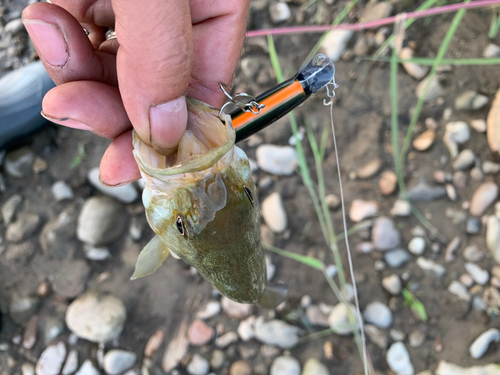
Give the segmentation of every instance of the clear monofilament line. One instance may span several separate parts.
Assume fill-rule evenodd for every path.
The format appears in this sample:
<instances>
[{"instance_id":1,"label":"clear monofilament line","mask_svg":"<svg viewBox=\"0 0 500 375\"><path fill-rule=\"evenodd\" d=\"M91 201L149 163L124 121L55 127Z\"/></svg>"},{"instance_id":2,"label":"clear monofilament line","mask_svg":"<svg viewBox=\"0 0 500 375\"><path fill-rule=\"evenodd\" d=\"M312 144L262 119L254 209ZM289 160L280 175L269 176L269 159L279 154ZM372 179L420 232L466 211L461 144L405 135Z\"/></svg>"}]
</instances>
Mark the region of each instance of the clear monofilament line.
<instances>
[{"instance_id":1,"label":"clear monofilament line","mask_svg":"<svg viewBox=\"0 0 500 375\"><path fill-rule=\"evenodd\" d=\"M330 99L330 102L324 104L330 106L330 121L333 139L339 182L339 189L341 202L344 236L346 247L350 272L353 288L356 310L357 320L358 320L360 329L362 346L364 370L365 375L368 375L368 364L366 348L366 342L363 323L361 315L358 297L356 282L354 277L353 266L348 236L346 218L345 206L342 182L341 178L339 158L333 120L333 103Z\"/></svg>"}]
</instances>

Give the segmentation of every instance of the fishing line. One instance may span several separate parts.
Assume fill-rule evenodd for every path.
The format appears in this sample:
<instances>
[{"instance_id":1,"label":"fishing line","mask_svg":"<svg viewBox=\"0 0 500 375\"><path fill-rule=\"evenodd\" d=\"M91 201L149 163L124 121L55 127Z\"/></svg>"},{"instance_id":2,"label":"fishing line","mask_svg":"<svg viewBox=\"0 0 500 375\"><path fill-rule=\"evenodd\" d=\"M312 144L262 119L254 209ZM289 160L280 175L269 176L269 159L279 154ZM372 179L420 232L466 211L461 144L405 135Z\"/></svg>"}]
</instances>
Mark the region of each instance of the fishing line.
<instances>
[{"instance_id":1,"label":"fishing line","mask_svg":"<svg viewBox=\"0 0 500 375\"><path fill-rule=\"evenodd\" d=\"M333 119L333 101L331 100L328 102L324 101L324 106L329 106L330 122L332 133L336 161L339 181L339 188L342 213L344 236L346 247L350 272L354 295L357 319L359 323L362 345L363 357L364 371L365 375L368 375L368 364L366 348L366 343L363 320L362 320L359 303L356 283L354 275L353 266L348 236L345 205L342 182L341 178L339 158ZM333 96L328 95L331 99Z\"/></svg>"}]
</instances>

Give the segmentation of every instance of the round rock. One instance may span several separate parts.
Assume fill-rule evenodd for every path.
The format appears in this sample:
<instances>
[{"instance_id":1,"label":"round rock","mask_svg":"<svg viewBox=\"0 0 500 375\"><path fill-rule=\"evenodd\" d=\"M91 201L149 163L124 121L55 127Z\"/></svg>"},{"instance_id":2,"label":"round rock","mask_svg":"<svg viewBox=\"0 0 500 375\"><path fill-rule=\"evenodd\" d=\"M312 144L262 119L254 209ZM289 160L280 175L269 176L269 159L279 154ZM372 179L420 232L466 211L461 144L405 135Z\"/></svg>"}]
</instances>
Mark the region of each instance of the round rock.
<instances>
[{"instance_id":1,"label":"round rock","mask_svg":"<svg viewBox=\"0 0 500 375\"><path fill-rule=\"evenodd\" d=\"M408 245L408 249L412 254L417 255L422 255L425 250L426 242L425 244L425 239L421 237L415 237L410 240L410 241Z\"/></svg>"},{"instance_id":2,"label":"round rock","mask_svg":"<svg viewBox=\"0 0 500 375\"><path fill-rule=\"evenodd\" d=\"M363 314L366 321L369 323L373 324L378 327L383 329L387 328L391 325L392 321L392 313L386 305L379 301L375 301L367 305L367 306Z\"/></svg>"},{"instance_id":3,"label":"round rock","mask_svg":"<svg viewBox=\"0 0 500 375\"><path fill-rule=\"evenodd\" d=\"M99 168L95 167L88 172L87 177L92 186L93 186L99 191L104 194L121 202L126 204L134 202L138 198L138 193L133 184L131 183L124 185L114 187L110 187L102 185L99 179Z\"/></svg>"},{"instance_id":4,"label":"round rock","mask_svg":"<svg viewBox=\"0 0 500 375\"><path fill-rule=\"evenodd\" d=\"M126 317L126 310L124 305L121 300L111 295L102 295L92 292L88 292L75 300L70 304L66 312L66 323L69 329L79 337L94 342L106 342L119 336L123 329Z\"/></svg>"},{"instance_id":5,"label":"round rock","mask_svg":"<svg viewBox=\"0 0 500 375\"><path fill-rule=\"evenodd\" d=\"M110 375L116 375L121 373L131 368L135 365L138 356L134 353L123 350L114 349L107 352L104 356L103 363L103 367L106 373Z\"/></svg>"},{"instance_id":6,"label":"round rock","mask_svg":"<svg viewBox=\"0 0 500 375\"><path fill-rule=\"evenodd\" d=\"M300 375L301 371L300 365L297 359L290 356L280 356L275 359L272 364L270 370L270 375Z\"/></svg>"},{"instance_id":7,"label":"round rock","mask_svg":"<svg viewBox=\"0 0 500 375\"><path fill-rule=\"evenodd\" d=\"M36 375L55 375L59 374L63 365L64 361L66 357L66 345L62 342L58 342L58 343L48 346L42 353L36 364Z\"/></svg>"},{"instance_id":8,"label":"round rock","mask_svg":"<svg viewBox=\"0 0 500 375\"><path fill-rule=\"evenodd\" d=\"M122 204L117 202L110 198L106 197L92 197L85 202L78 218L77 233L78 239L93 246L100 246L108 244L117 239L123 232L127 215L125 208Z\"/></svg>"},{"instance_id":9,"label":"round rock","mask_svg":"<svg viewBox=\"0 0 500 375\"><path fill-rule=\"evenodd\" d=\"M304 365L303 372L302 370L302 375L330 375L330 373L327 367L322 363L318 360L314 358L309 358Z\"/></svg>"},{"instance_id":10,"label":"round rock","mask_svg":"<svg viewBox=\"0 0 500 375\"><path fill-rule=\"evenodd\" d=\"M186 368L190 375L205 375L209 373L210 367L209 361L197 353L195 353L188 364Z\"/></svg>"},{"instance_id":11,"label":"round rock","mask_svg":"<svg viewBox=\"0 0 500 375\"><path fill-rule=\"evenodd\" d=\"M386 359L389 366L397 375L414 375L414 368L412 364L408 353L403 343L401 342L393 343L387 352Z\"/></svg>"},{"instance_id":12,"label":"round rock","mask_svg":"<svg viewBox=\"0 0 500 375\"><path fill-rule=\"evenodd\" d=\"M255 323L255 337L261 342L270 345L278 346L282 348L290 348L296 345L299 339L298 334L300 330L299 328L288 324L280 320L272 320L268 322L264 322L264 317L258 317Z\"/></svg>"},{"instance_id":13,"label":"round rock","mask_svg":"<svg viewBox=\"0 0 500 375\"><path fill-rule=\"evenodd\" d=\"M378 215L380 206L378 202L374 201L369 201L357 199L352 202L351 207L349 211L349 215L350 219L354 222L359 222L367 218L372 217Z\"/></svg>"},{"instance_id":14,"label":"round rock","mask_svg":"<svg viewBox=\"0 0 500 375\"><path fill-rule=\"evenodd\" d=\"M472 150L469 149L465 149L459 153L456 159L453 163L453 168L456 170L464 170L472 166L475 162L475 156Z\"/></svg>"},{"instance_id":15,"label":"round rock","mask_svg":"<svg viewBox=\"0 0 500 375\"><path fill-rule=\"evenodd\" d=\"M350 335L353 331L353 326L350 321L349 315L351 314L356 321L356 308L351 304L338 303L332 310L328 318L328 322L332 331L340 335Z\"/></svg>"},{"instance_id":16,"label":"round rock","mask_svg":"<svg viewBox=\"0 0 500 375\"><path fill-rule=\"evenodd\" d=\"M472 197L470 205L470 211L471 215L476 216L481 216L496 199L498 195L498 186L493 182L485 182L477 188Z\"/></svg>"},{"instance_id":17,"label":"round rock","mask_svg":"<svg viewBox=\"0 0 500 375\"><path fill-rule=\"evenodd\" d=\"M278 146L266 144L258 147L256 151L257 162L259 166L263 171L276 175L292 175L298 165L298 158L294 147L286 146Z\"/></svg>"},{"instance_id":18,"label":"round rock","mask_svg":"<svg viewBox=\"0 0 500 375\"><path fill-rule=\"evenodd\" d=\"M51 190L52 193L56 201L69 200L73 199L74 195L72 190L70 186L68 185L63 181L57 181L52 185Z\"/></svg>"},{"instance_id":19,"label":"round rock","mask_svg":"<svg viewBox=\"0 0 500 375\"><path fill-rule=\"evenodd\" d=\"M262 213L264 220L268 226L273 232L277 233L281 233L286 229L287 225L287 217L283 202L279 193L275 192L270 195L263 200L262 205Z\"/></svg>"},{"instance_id":20,"label":"round rock","mask_svg":"<svg viewBox=\"0 0 500 375\"><path fill-rule=\"evenodd\" d=\"M491 328L480 335L472 344L469 349L471 356L475 359L481 358L489 347L490 343L495 342L500 342L500 331L495 328Z\"/></svg>"},{"instance_id":21,"label":"round rock","mask_svg":"<svg viewBox=\"0 0 500 375\"><path fill-rule=\"evenodd\" d=\"M410 260L410 256L408 252L406 250L402 249L394 249L396 250L387 251L384 255L384 259L387 264L391 267L393 268L397 268L401 266Z\"/></svg>"},{"instance_id":22,"label":"round rock","mask_svg":"<svg viewBox=\"0 0 500 375\"><path fill-rule=\"evenodd\" d=\"M434 130L430 129L428 129L418 136L413 142L413 147L418 150L421 151L425 151L430 148L430 147L433 143L435 138L435 134Z\"/></svg>"},{"instance_id":23,"label":"round rock","mask_svg":"<svg viewBox=\"0 0 500 375\"><path fill-rule=\"evenodd\" d=\"M229 375L251 375L252 373L252 369L248 363L249 362L247 362L243 360L241 360L234 362L231 366L229 371Z\"/></svg>"},{"instance_id":24,"label":"round rock","mask_svg":"<svg viewBox=\"0 0 500 375\"><path fill-rule=\"evenodd\" d=\"M400 279L398 275L394 274L393 274L382 279L382 284L384 288L385 289L390 293L393 295L397 295L401 292L402 286L401 280Z\"/></svg>"},{"instance_id":25,"label":"round rock","mask_svg":"<svg viewBox=\"0 0 500 375\"><path fill-rule=\"evenodd\" d=\"M353 31L349 30L334 30L329 32L325 38L322 45L322 49L327 56L334 62L338 61L345 49L347 44L353 35Z\"/></svg>"},{"instance_id":26,"label":"round rock","mask_svg":"<svg viewBox=\"0 0 500 375\"><path fill-rule=\"evenodd\" d=\"M189 328L188 333L188 338L191 345L196 346L202 346L208 343L212 338L214 334L214 329L205 324L202 320L197 319L193 322Z\"/></svg>"},{"instance_id":27,"label":"round rock","mask_svg":"<svg viewBox=\"0 0 500 375\"><path fill-rule=\"evenodd\" d=\"M383 195L389 195L393 193L396 189L397 185L397 177L395 173L391 171L386 171L381 174L381 175L379 183L379 186Z\"/></svg>"},{"instance_id":28,"label":"round rock","mask_svg":"<svg viewBox=\"0 0 500 375\"><path fill-rule=\"evenodd\" d=\"M228 316L234 319L239 319L237 320L243 319L247 317L252 313L253 309L253 304L244 304L236 302L230 299L225 296L221 297L221 303L222 309Z\"/></svg>"},{"instance_id":29,"label":"round rock","mask_svg":"<svg viewBox=\"0 0 500 375\"><path fill-rule=\"evenodd\" d=\"M381 250L387 250L392 249L400 245L400 233L396 228L393 221L389 218L385 217L378 217L375 222L372 231L372 241L375 247Z\"/></svg>"}]
</instances>

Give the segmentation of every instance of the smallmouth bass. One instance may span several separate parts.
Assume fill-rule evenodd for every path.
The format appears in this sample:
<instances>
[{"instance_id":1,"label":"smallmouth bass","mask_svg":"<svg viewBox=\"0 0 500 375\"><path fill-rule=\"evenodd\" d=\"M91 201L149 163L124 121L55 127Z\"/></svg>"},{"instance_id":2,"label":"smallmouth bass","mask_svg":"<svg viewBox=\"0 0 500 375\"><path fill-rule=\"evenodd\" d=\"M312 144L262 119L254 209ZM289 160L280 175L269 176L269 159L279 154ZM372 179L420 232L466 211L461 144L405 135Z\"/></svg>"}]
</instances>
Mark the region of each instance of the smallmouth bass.
<instances>
[{"instance_id":1,"label":"smallmouth bass","mask_svg":"<svg viewBox=\"0 0 500 375\"><path fill-rule=\"evenodd\" d=\"M282 285L267 285L265 260L260 240L260 215L256 189L252 179L249 162L245 153L235 145L235 131L227 114L223 123L218 116L219 110L192 98L187 98L188 116L187 129L180 140L177 152L169 156L160 155L133 134L134 155L145 183L143 198L147 220L156 235L140 253L132 279L149 275L161 266L170 253L196 268L202 277L222 294L240 303L257 303L265 307L273 307L283 300L286 294L286 287Z\"/></svg>"}]
</instances>

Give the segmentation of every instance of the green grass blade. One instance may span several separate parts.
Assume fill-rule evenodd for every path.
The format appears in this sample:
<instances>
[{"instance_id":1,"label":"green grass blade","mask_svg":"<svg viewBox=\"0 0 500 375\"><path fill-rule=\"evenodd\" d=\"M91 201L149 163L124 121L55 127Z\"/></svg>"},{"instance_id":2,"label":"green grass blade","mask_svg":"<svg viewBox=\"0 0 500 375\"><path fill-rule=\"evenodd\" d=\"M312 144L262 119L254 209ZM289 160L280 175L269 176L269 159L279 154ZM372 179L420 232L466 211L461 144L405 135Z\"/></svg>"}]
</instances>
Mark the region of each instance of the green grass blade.
<instances>
[{"instance_id":1,"label":"green grass blade","mask_svg":"<svg viewBox=\"0 0 500 375\"><path fill-rule=\"evenodd\" d=\"M322 271L325 267L323 262L318 259L287 251L266 243L263 243L263 247L268 250L287 258L297 261L305 265L314 269Z\"/></svg>"},{"instance_id":2,"label":"green grass blade","mask_svg":"<svg viewBox=\"0 0 500 375\"><path fill-rule=\"evenodd\" d=\"M492 19L490 26L490 29L488 34L488 38L490 39L494 39L498 34L500 27L500 13L497 11L493 10L493 14Z\"/></svg>"}]
</instances>

